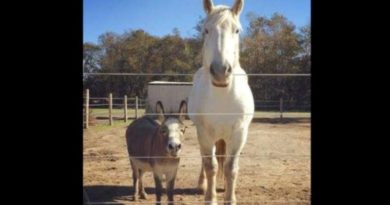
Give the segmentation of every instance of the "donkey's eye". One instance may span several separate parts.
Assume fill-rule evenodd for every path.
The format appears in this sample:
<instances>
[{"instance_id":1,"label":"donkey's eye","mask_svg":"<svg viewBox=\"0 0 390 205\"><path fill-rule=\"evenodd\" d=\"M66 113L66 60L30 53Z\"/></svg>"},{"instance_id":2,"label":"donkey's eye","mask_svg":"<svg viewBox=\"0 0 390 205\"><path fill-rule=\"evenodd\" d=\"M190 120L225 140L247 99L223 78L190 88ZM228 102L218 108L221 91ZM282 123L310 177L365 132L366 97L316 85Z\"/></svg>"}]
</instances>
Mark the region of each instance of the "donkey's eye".
<instances>
[{"instance_id":1,"label":"donkey's eye","mask_svg":"<svg viewBox=\"0 0 390 205\"><path fill-rule=\"evenodd\" d=\"M164 126L161 131L162 134L164 135L168 134L168 131Z\"/></svg>"},{"instance_id":2,"label":"donkey's eye","mask_svg":"<svg viewBox=\"0 0 390 205\"><path fill-rule=\"evenodd\" d=\"M205 29L205 34L208 34L208 29Z\"/></svg>"}]
</instances>

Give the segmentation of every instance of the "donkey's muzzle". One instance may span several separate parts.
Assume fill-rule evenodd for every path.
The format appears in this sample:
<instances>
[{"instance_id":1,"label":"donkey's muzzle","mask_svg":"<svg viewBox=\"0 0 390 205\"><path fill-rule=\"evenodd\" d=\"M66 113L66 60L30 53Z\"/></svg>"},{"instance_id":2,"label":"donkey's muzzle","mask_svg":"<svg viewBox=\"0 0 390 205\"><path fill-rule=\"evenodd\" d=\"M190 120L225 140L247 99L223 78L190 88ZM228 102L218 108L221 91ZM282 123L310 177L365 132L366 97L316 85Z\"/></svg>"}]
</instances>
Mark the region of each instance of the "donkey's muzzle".
<instances>
[{"instance_id":1,"label":"donkey's muzzle","mask_svg":"<svg viewBox=\"0 0 390 205\"><path fill-rule=\"evenodd\" d=\"M167 145L169 146L167 147L170 154L174 156L178 156L177 155L181 149L181 144L179 143L171 142Z\"/></svg>"},{"instance_id":2,"label":"donkey's muzzle","mask_svg":"<svg viewBox=\"0 0 390 205\"><path fill-rule=\"evenodd\" d=\"M213 85L219 87L225 87L229 84L228 80L232 73L232 66L227 63L224 64L216 62L213 62L210 66L210 72L213 78L212 81Z\"/></svg>"}]
</instances>

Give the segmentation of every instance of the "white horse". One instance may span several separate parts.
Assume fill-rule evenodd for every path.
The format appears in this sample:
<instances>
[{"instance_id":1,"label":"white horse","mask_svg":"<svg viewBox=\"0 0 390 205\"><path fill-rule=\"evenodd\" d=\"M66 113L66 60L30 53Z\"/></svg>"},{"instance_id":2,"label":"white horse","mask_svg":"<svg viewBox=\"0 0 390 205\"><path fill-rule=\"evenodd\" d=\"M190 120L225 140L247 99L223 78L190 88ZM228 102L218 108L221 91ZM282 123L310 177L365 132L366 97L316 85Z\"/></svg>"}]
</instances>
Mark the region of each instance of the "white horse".
<instances>
[{"instance_id":1,"label":"white horse","mask_svg":"<svg viewBox=\"0 0 390 205\"><path fill-rule=\"evenodd\" d=\"M224 174L225 180L225 203L232 204L236 204L235 189L239 166L238 162L240 153L246 142L250 123L253 117L254 109L254 102L252 92L248 84L248 79L246 73L241 67L239 61L239 33L241 29L239 17L243 7L243 0L236 0L233 7L221 6L214 6L211 0L204 0L203 2L207 17L203 29L204 34L203 57L203 63L201 68L195 73L194 78L193 87L189 96L188 108L190 117L197 129L198 140L200 145L200 151L203 156L211 156L202 158L203 165L199 179L199 188L205 191L205 204L217 204L216 189L216 177L218 169ZM205 182L204 171L207 178L207 186ZM226 157L218 157L219 153Z\"/></svg>"}]
</instances>

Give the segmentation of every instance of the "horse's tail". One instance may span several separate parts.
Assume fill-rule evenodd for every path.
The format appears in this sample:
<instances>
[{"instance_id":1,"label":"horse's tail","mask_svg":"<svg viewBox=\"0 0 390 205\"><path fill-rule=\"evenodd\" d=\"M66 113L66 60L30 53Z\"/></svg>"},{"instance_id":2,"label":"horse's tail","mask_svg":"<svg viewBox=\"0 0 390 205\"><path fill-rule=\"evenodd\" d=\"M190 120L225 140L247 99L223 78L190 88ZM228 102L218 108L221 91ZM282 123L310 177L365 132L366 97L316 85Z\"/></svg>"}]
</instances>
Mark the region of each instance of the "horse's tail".
<instances>
[{"instance_id":1,"label":"horse's tail","mask_svg":"<svg viewBox=\"0 0 390 205\"><path fill-rule=\"evenodd\" d=\"M224 169L224 164L226 152L226 145L225 141L221 139L222 140L218 140L215 144L216 148L216 150L215 154L217 155L218 169L218 177L223 177Z\"/></svg>"}]
</instances>

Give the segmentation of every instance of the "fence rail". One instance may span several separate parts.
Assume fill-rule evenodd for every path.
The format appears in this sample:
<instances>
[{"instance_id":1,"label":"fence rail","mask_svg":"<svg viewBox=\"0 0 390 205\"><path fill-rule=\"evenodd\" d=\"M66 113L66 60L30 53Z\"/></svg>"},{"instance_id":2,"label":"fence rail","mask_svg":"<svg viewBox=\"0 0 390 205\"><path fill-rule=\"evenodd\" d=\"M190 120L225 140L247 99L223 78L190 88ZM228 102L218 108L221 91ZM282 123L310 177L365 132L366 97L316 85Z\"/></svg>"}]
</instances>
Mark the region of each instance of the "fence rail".
<instances>
[{"instance_id":1,"label":"fence rail","mask_svg":"<svg viewBox=\"0 0 390 205\"><path fill-rule=\"evenodd\" d=\"M99 97L95 97L91 98L89 95L89 89L86 89L84 99L85 97L85 101L83 106L85 110L84 112L85 118L84 122L85 126L84 126L87 130L89 127L90 121L90 117L89 115L91 114L90 109L91 107L95 107L108 106L108 115L109 125L113 126L114 122L113 107L115 106L119 106L123 107L124 111L123 116L125 122L127 122L128 118L128 106L134 106L135 112L135 116L133 117L137 120L139 111L138 111L140 106L138 105L144 106L144 104L140 104L138 96L134 98L128 98L126 94L123 98L114 98L111 92L108 97L109 98ZM108 100L108 103L100 103L90 104L90 100ZM124 100L122 104L117 103L113 103L113 99L119 100L118 99ZM129 104L128 100L134 100L134 103L130 102Z\"/></svg>"},{"instance_id":2,"label":"fence rail","mask_svg":"<svg viewBox=\"0 0 390 205\"><path fill-rule=\"evenodd\" d=\"M125 96L121 98L117 97L113 97L111 92L108 97L89 97L89 89L86 89L84 99L84 113L85 117L84 120L85 128L88 129L90 120L93 120L90 116L92 113L90 108L103 108L108 109L108 115L107 117L110 125L114 125L114 114L113 109L123 109L123 119L126 123L129 117L128 112L129 106L134 109L134 118L137 119L140 115L140 108L145 108L147 103L145 99L141 99L137 97L128 98L125 94ZM273 100L265 100L267 101L259 100L255 100L255 109L270 108L275 108L279 113L279 117L281 121L285 118L284 114L290 105L289 103L293 103L295 102L283 101L283 98L280 98L279 101ZM240 115L252 115L257 118L256 113L187 113L187 115L219 115L223 116ZM95 100L104 100L104 103L99 102L91 103L91 101ZM123 103L113 103L114 99L117 102L121 99ZM145 115L156 115L156 113L145 113ZM310 108L306 105L302 105L301 108Z\"/></svg>"},{"instance_id":3,"label":"fence rail","mask_svg":"<svg viewBox=\"0 0 390 205\"><path fill-rule=\"evenodd\" d=\"M192 76L195 74L190 74L172 73L83 73L84 75L103 76ZM248 74L231 74L234 76L251 76L270 77L293 77L297 76L306 77L311 77L311 74L307 73L279 73L281 74L273 73L252 73Z\"/></svg>"},{"instance_id":4,"label":"fence rail","mask_svg":"<svg viewBox=\"0 0 390 205\"><path fill-rule=\"evenodd\" d=\"M90 108L94 107L109 106L109 115L108 117L110 126L114 123L112 113L112 106L118 107L119 106L124 109L124 115L123 117L126 122L128 118L127 113L128 106L134 107L135 111L134 116L137 119L139 116L139 107L145 107L146 103L145 99L139 99L138 96L131 98L127 98L127 95L125 100L121 97L113 97L110 92L111 97L89 97L89 90L88 93L86 91L84 98L86 99L84 104L85 112L86 117L84 122L85 124L85 128L88 128L88 118ZM276 101L275 100L263 101L255 100L255 109L269 109L274 108L279 111L279 116L280 120L283 120L285 111L292 107L293 108L298 109L309 110L311 105L304 105L300 106L290 102L285 102L282 97ZM99 73L83 72L84 76L193 76L193 73L127 73L121 72ZM311 77L311 73L249 73L247 74L231 74L234 76L245 76L268 77ZM116 100L133 101L128 103L113 103L113 100L118 101ZM89 103L90 100L95 101L95 103ZM150 113L150 115L154 115L154 113ZM252 115L251 112L247 114Z\"/></svg>"},{"instance_id":5,"label":"fence rail","mask_svg":"<svg viewBox=\"0 0 390 205\"><path fill-rule=\"evenodd\" d=\"M239 204L243 203L250 204L259 204L274 203L278 204L295 203L304 203L306 204L311 202L308 200L268 200L270 201L264 200L237 200L236 203ZM124 202L123 201L121 202L88 202L85 204L92 205L124 205L143 204L154 204L157 203L153 201L149 202L144 201L140 202L132 202L128 201ZM186 201L184 200L182 201L174 201L175 204L200 204L211 203L211 201L198 201L190 200ZM217 201L218 205L219 204L229 203L231 201ZM164 202L161 203L164 204Z\"/></svg>"},{"instance_id":6,"label":"fence rail","mask_svg":"<svg viewBox=\"0 0 390 205\"><path fill-rule=\"evenodd\" d=\"M311 157L310 155L298 154L265 154L261 155L238 155L238 157L243 158L247 157L250 158L284 158L291 157L295 158L297 157L306 158ZM215 156L216 157L236 157L236 155L182 155L184 156L180 156L180 158L207 158ZM125 155L112 155L108 156L88 155L83 155L83 157L90 158L114 158L112 157L119 158L129 158L129 156ZM160 159L166 158L170 158L172 157L164 156L130 156L130 158L139 159L162 158Z\"/></svg>"}]
</instances>

